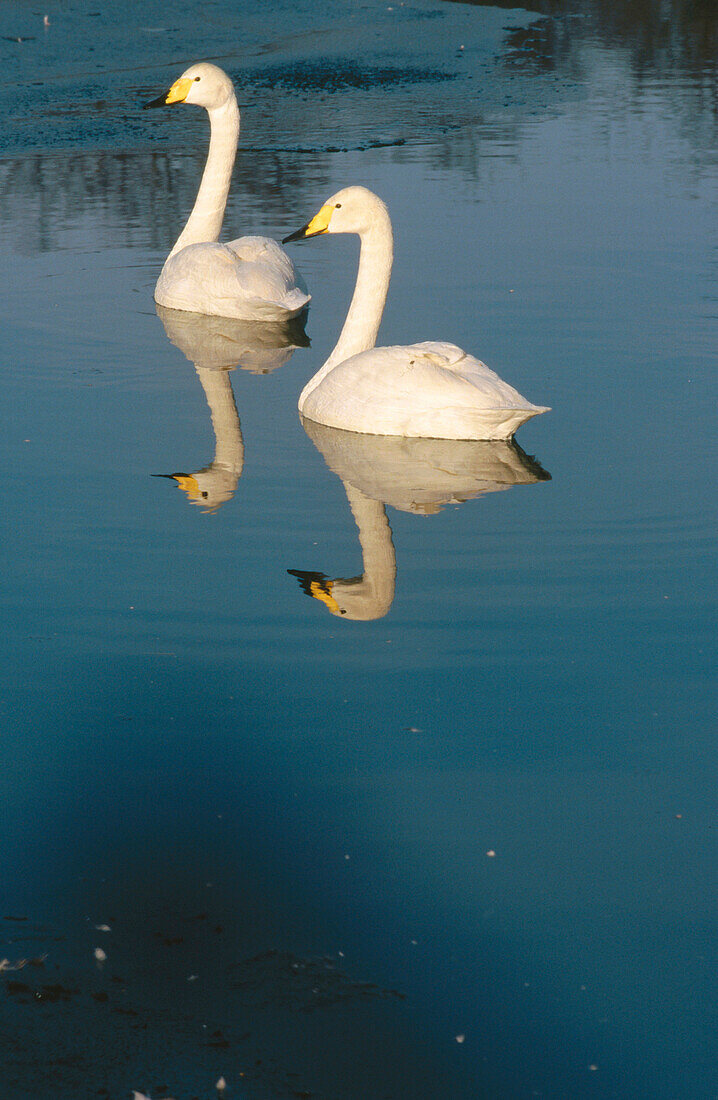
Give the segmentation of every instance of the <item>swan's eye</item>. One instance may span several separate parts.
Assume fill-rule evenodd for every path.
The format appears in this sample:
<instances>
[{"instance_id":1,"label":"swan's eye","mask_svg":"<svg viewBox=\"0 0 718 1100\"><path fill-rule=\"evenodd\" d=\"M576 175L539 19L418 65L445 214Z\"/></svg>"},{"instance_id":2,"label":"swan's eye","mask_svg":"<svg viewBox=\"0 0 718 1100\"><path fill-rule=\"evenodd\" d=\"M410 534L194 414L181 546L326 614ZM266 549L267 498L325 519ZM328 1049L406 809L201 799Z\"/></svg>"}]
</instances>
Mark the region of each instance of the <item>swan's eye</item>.
<instances>
[{"instance_id":1,"label":"swan's eye","mask_svg":"<svg viewBox=\"0 0 718 1100\"><path fill-rule=\"evenodd\" d=\"M206 491L202 491L201 495L203 499L206 499L208 496L208 492Z\"/></svg>"},{"instance_id":2,"label":"swan's eye","mask_svg":"<svg viewBox=\"0 0 718 1100\"><path fill-rule=\"evenodd\" d=\"M337 209L341 208L342 203L336 203L335 205L335 209Z\"/></svg>"},{"instance_id":3,"label":"swan's eye","mask_svg":"<svg viewBox=\"0 0 718 1100\"><path fill-rule=\"evenodd\" d=\"M196 76L194 79L195 82L197 82L201 79L200 76Z\"/></svg>"}]
</instances>

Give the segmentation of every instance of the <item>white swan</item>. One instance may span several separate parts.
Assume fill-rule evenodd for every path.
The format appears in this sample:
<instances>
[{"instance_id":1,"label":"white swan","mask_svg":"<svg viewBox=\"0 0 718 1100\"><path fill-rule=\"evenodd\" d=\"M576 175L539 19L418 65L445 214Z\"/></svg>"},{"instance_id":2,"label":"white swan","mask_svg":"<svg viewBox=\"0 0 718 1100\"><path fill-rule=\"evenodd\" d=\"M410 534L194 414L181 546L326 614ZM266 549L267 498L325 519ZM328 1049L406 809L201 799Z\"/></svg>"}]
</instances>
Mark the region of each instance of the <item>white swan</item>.
<instances>
[{"instance_id":1,"label":"white swan","mask_svg":"<svg viewBox=\"0 0 718 1100\"><path fill-rule=\"evenodd\" d=\"M387 295L393 256L392 226L386 206L374 193L362 187L352 186L335 193L308 224L284 239L283 243L329 233L357 233L361 241L360 260L354 294L339 340L328 360L303 389L299 399L299 412L306 418L322 424L366 434L477 440L510 439L523 422L549 409L530 403L479 360L452 344L432 341L402 346L374 347Z\"/></svg>"},{"instance_id":2,"label":"white swan","mask_svg":"<svg viewBox=\"0 0 718 1100\"><path fill-rule=\"evenodd\" d=\"M233 84L227 74L215 65L204 62L193 65L163 94L144 106L150 108L180 103L196 104L204 107L209 114L211 136L207 160L194 207L186 224L165 263L155 289L155 302L165 307L197 313L238 319L270 321L287 319L300 313L311 300L306 287L289 257L276 241L265 237L248 236L223 244L218 243L228 196L239 134L240 116Z\"/></svg>"}]
</instances>

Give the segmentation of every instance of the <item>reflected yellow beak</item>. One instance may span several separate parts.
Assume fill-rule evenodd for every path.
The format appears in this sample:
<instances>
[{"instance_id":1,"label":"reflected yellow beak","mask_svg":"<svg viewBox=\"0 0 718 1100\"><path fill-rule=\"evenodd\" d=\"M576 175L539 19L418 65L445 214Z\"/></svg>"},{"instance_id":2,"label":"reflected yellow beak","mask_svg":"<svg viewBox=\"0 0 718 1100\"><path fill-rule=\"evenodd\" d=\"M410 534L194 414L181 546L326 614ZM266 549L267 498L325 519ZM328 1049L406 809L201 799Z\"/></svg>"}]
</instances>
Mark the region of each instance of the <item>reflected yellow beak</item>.
<instances>
[{"instance_id":1,"label":"reflected yellow beak","mask_svg":"<svg viewBox=\"0 0 718 1100\"><path fill-rule=\"evenodd\" d=\"M331 596L331 592L334 582L330 580L325 580L321 582L315 580L310 583L309 588L310 595L326 605L329 610L335 614L341 614L341 609L336 600Z\"/></svg>"},{"instance_id":2,"label":"reflected yellow beak","mask_svg":"<svg viewBox=\"0 0 718 1100\"><path fill-rule=\"evenodd\" d=\"M172 475L178 483L180 487L187 495L189 499L194 500L199 498L200 494L200 490L199 485L195 477L191 475Z\"/></svg>"}]
</instances>

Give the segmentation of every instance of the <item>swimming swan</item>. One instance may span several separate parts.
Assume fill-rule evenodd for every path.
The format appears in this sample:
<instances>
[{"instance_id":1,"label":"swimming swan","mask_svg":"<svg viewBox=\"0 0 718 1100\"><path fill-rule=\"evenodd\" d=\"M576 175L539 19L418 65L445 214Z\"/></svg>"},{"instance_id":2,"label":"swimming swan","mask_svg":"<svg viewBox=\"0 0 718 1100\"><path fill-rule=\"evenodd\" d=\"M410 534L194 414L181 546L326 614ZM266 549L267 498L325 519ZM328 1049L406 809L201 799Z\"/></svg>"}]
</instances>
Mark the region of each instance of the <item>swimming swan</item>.
<instances>
[{"instance_id":1,"label":"swimming swan","mask_svg":"<svg viewBox=\"0 0 718 1100\"><path fill-rule=\"evenodd\" d=\"M306 287L289 257L276 241L265 237L247 236L221 245L219 240L236 152L240 121L239 110L232 82L226 73L215 65L203 62L193 65L163 94L144 107L151 108L180 103L196 104L205 107L209 115L211 136L207 160L195 203L186 225L166 260L155 289L155 301L162 306L201 314L249 320L283 320L299 314L311 300Z\"/></svg>"},{"instance_id":2,"label":"swimming swan","mask_svg":"<svg viewBox=\"0 0 718 1100\"><path fill-rule=\"evenodd\" d=\"M531 404L485 365L453 344L432 341L402 346L374 347L387 295L393 258L392 226L386 206L374 193L362 187L352 186L335 193L308 224L284 239L283 243L329 233L357 233L361 241L360 260L354 294L339 340L328 360L303 389L298 403L301 416L321 424L372 435L478 440L510 439L523 422L549 409Z\"/></svg>"}]
</instances>

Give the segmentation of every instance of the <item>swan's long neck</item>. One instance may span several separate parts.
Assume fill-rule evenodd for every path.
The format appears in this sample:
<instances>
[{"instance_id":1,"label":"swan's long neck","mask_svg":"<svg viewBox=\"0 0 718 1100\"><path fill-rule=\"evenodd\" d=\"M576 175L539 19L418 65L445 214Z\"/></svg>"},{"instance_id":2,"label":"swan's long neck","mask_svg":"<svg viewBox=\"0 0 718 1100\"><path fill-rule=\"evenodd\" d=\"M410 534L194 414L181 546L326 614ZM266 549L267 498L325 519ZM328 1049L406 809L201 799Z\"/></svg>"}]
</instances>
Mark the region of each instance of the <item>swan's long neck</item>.
<instances>
[{"instance_id":1,"label":"swan's long neck","mask_svg":"<svg viewBox=\"0 0 718 1100\"><path fill-rule=\"evenodd\" d=\"M218 241L229 192L239 133L240 117L236 99L233 93L223 106L208 111L210 122L210 140L208 156L194 207L182 232L170 253L170 257L186 246L196 243Z\"/></svg>"},{"instance_id":2,"label":"swan's long neck","mask_svg":"<svg viewBox=\"0 0 718 1100\"><path fill-rule=\"evenodd\" d=\"M355 288L349 310L336 346L323 366L308 384L302 397L306 396L334 366L352 356L375 346L387 296L393 260L393 237L391 223L385 211L380 211L370 228L360 234L360 258Z\"/></svg>"}]
</instances>

